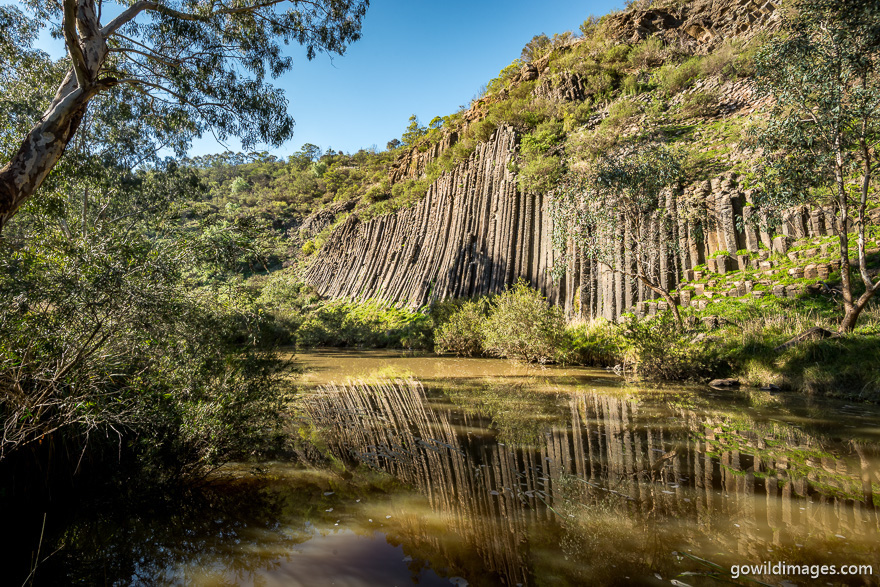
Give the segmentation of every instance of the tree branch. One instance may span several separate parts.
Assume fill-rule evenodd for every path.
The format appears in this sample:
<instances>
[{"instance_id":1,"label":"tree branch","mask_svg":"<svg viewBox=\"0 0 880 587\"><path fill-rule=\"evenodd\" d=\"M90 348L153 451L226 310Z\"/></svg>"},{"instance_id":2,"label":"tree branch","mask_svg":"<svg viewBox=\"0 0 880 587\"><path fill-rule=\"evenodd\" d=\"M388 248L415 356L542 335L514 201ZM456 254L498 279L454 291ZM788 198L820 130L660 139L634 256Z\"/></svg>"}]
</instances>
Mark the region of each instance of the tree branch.
<instances>
[{"instance_id":1,"label":"tree branch","mask_svg":"<svg viewBox=\"0 0 880 587\"><path fill-rule=\"evenodd\" d=\"M63 30L66 44L73 66L74 73L79 87L84 89L88 86L89 80L85 58L76 31L76 0L64 0L63 7Z\"/></svg>"}]
</instances>

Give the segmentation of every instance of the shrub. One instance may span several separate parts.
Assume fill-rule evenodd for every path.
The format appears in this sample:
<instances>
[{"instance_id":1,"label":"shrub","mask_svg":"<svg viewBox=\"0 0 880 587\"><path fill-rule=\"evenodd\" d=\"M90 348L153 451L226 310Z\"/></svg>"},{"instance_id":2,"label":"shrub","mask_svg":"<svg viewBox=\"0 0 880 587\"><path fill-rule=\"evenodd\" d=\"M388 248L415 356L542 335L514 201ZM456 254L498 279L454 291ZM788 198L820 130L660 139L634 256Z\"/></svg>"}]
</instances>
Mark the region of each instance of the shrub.
<instances>
[{"instance_id":1,"label":"shrub","mask_svg":"<svg viewBox=\"0 0 880 587\"><path fill-rule=\"evenodd\" d=\"M550 121L540 124L534 132L523 137L520 149L523 164L519 170L518 179L521 191L531 193L542 193L551 189L557 182L561 174L561 158L551 154L564 136L563 123L556 121Z\"/></svg>"},{"instance_id":2,"label":"shrub","mask_svg":"<svg viewBox=\"0 0 880 587\"><path fill-rule=\"evenodd\" d=\"M296 333L302 323L307 307L316 303L319 298L315 291L309 286L302 282L295 271L291 269L284 269L270 274L263 285L256 300L256 306L266 319L264 329L264 336L278 344L291 344L295 341Z\"/></svg>"},{"instance_id":3,"label":"shrub","mask_svg":"<svg viewBox=\"0 0 880 587\"><path fill-rule=\"evenodd\" d=\"M571 325L566 329L563 355L565 361L582 365L603 367L616 365L621 362L623 350L623 343L618 326L602 319L597 319L591 321Z\"/></svg>"},{"instance_id":4,"label":"shrub","mask_svg":"<svg viewBox=\"0 0 880 587\"><path fill-rule=\"evenodd\" d=\"M621 100L610 107L608 117L603 120L601 126L604 129L618 130L624 127L634 118L640 114L640 106L636 103L630 100Z\"/></svg>"},{"instance_id":5,"label":"shrub","mask_svg":"<svg viewBox=\"0 0 880 587\"><path fill-rule=\"evenodd\" d=\"M586 93L591 96L602 97L608 96L614 88L617 78L611 72L603 71L592 75L588 76L584 84Z\"/></svg>"},{"instance_id":6,"label":"shrub","mask_svg":"<svg viewBox=\"0 0 880 587\"><path fill-rule=\"evenodd\" d=\"M631 315L627 318L622 334L626 349L627 361L639 376L651 379L678 380L701 378L718 374L720 368L724 366L718 358L718 351L709 343L692 344L689 339L691 335L680 332L671 313L667 311L648 319L639 319Z\"/></svg>"},{"instance_id":7,"label":"shrub","mask_svg":"<svg viewBox=\"0 0 880 587\"><path fill-rule=\"evenodd\" d=\"M490 314L486 320L483 332L483 346L487 352L497 356L528 362L547 363L556 358L564 340L564 320L561 308L550 305L538 291L530 287L526 281L522 279L492 300Z\"/></svg>"},{"instance_id":8,"label":"shrub","mask_svg":"<svg viewBox=\"0 0 880 587\"><path fill-rule=\"evenodd\" d=\"M630 65L642 69L658 66L664 61L666 54L665 46L659 37L652 36L633 47L629 54L628 59Z\"/></svg>"},{"instance_id":9,"label":"shrub","mask_svg":"<svg viewBox=\"0 0 880 587\"><path fill-rule=\"evenodd\" d=\"M625 63L627 60L631 50L629 45L625 44L619 44L609 48L602 54L601 59L602 63L610 64Z\"/></svg>"},{"instance_id":10,"label":"shrub","mask_svg":"<svg viewBox=\"0 0 880 587\"><path fill-rule=\"evenodd\" d=\"M0 242L0 396L1 426L0 458L51 460L53 474L69 465L71 474L81 463L94 466L96 473L115 474L148 483L199 476L225 460L253 455L270 444L280 425L279 412L283 395L273 355L241 341L259 343L260 320L249 303L249 295L234 282L218 287L193 288L189 277L203 269L201 253L214 254L212 240L185 238L168 231L164 241L114 225L96 228L87 238L73 239L58 231L34 231L33 237L15 247Z\"/></svg>"},{"instance_id":11,"label":"shrub","mask_svg":"<svg viewBox=\"0 0 880 587\"><path fill-rule=\"evenodd\" d=\"M317 251L317 248L313 240L308 240L302 245L301 250L302 254L307 257L311 255Z\"/></svg>"},{"instance_id":12,"label":"shrub","mask_svg":"<svg viewBox=\"0 0 880 587\"><path fill-rule=\"evenodd\" d=\"M623 81L621 85L621 90L624 95L636 95L640 93L641 87L637 75L628 75Z\"/></svg>"},{"instance_id":13,"label":"shrub","mask_svg":"<svg viewBox=\"0 0 880 587\"><path fill-rule=\"evenodd\" d=\"M381 301L354 302L340 299L321 304L310 313L303 322L297 333L298 344L305 347L322 346L374 347L401 347L426 349L431 347L431 319L427 314L397 308Z\"/></svg>"},{"instance_id":14,"label":"shrub","mask_svg":"<svg viewBox=\"0 0 880 587\"><path fill-rule=\"evenodd\" d=\"M546 193L556 185L562 173L562 162L560 157L556 156L552 156L536 155L528 160L523 166L519 168L518 177L518 183L522 192L537 194Z\"/></svg>"},{"instance_id":15,"label":"shrub","mask_svg":"<svg viewBox=\"0 0 880 587\"><path fill-rule=\"evenodd\" d=\"M702 64L702 70L704 75L709 76L724 75L728 76L735 73L734 64L738 51L742 45L742 41L727 39L716 51L711 54L706 56Z\"/></svg>"},{"instance_id":16,"label":"shrub","mask_svg":"<svg viewBox=\"0 0 880 587\"><path fill-rule=\"evenodd\" d=\"M719 104L720 98L716 92L701 91L688 95L684 101L682 109L682 113L687 117L704 117L713 116L718 113Z\"/></svg>"},{"instance_id":17,"label":"shrub","mask_svg":"<svg viewBox=\"0 0 880 587\"><path fill-rule=\"evenodd\" d=\"M486 319L486 305L484 301L469 301L462 304L434 334L435 352L440 354L451 353L461 356L477 356L483 354L482 335Z\"/></svg>"},{"instance_id":18,"label":"shrub","mask_svg":"<svg viewBox=\"0 0 880 587\"><path fill-rule=\"evenodd\" d=\"M694 57L685 61L679 65L667 64L660 68L655 75L656 81L660 90L667 95L672 95L687 89L701 74L702 70L700 57Z\"/></svg>"}]
</instances>

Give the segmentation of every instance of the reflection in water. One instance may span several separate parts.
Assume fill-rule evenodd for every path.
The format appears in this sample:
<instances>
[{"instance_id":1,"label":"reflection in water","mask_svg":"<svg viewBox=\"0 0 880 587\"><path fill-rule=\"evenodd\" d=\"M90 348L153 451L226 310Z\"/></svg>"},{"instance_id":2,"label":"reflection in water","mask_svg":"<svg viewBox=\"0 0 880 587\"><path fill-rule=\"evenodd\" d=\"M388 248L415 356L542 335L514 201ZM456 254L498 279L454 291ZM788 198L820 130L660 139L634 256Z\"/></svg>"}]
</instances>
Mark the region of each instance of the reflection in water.
<instances>
[{"instance_id":1,"label":"reflection in water","mask_svg":"<svg viewBox=\"0 0 880 587\"><path fill-rule=\"evenodd\" d=\"M874 577L787 577L795 584L877 584L880 557L878 416L866 408L826 402L812 404L771 394L646 390L615 386L600 372L553 369L482 376L481 371L501 371L502 362L478 362L451 379L439 375L440 367L424 358L395 362L382 357L352 366L351 372L371 374L370 383L325 384L302 396L298 463L261 463L267 473L255 477L241 464L195 495L144 510L101 504L48 535L43 547L53 555L39 571L37 584L358 585L543 585L718 584L711 574L735 564L874 564ZM383 361L382 374L410 373L419 378L389 380L375 377ZM784 577L762 576L759 580L778 586Z\"/></svg>"},{"instance_id":2,"label":"reflection in water","mask_svg":"<svg viewBox=\"0 0 880 587\"><path fill-rule=\"evenodd\" d=\"M537 435L526 434L532 445L512 444L493 437L484 417L487 408L457 410L427 395L418 381L323 386L303 403L335 458L364 463L404 481L426 496L445 530L416 522L398 530L412 547L433 554L433 564L450 568L473 580L474 561L461 558L461 541L481 558L481 566L508 585L534 583L536 577L568 583L608 583L628 577L675 576L684 571L709 571L688 554L726 566L784 560L790 563L876 563L880 549L875 496L879 480L875 444L858 441L841 442L776 421L762 420L739 411L727 413L698 406L692 395L581 392L565 396L557 410L558 420ZM501 414L488 414L498 421L517 422Z\"/></svg>"}]
</instances>

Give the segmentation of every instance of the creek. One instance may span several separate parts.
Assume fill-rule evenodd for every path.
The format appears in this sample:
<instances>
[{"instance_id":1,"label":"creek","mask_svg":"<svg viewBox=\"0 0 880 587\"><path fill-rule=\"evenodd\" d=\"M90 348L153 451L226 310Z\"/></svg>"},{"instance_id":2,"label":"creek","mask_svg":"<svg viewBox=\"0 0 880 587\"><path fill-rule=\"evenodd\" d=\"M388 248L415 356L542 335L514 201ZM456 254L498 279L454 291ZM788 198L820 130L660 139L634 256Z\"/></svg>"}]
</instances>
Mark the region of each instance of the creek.
<instances>
[{"instance_id":1,"label":"creek","mask_svg":"<svg viewBox=\"0 0 880 587\"><path fill-rule=\"evenodd\" d=\"M67 582L122 584L249 585L713 585L731 581L732 565L784 562L794 565L873 565L873 574L821 576L759 573L753 577L767 584L877 584L880 571L880 412L876 407L750 390L723 391L701 386L636 386L604 371L579 368L517 366L503 360L414 357L383 351L317 351L296 355L305 371L292 422L299 439L296 462L266 463L228 466L195 498L149 512L109 512L77 516L66 531L49 570Z\"/></svg>"}]
</instances>

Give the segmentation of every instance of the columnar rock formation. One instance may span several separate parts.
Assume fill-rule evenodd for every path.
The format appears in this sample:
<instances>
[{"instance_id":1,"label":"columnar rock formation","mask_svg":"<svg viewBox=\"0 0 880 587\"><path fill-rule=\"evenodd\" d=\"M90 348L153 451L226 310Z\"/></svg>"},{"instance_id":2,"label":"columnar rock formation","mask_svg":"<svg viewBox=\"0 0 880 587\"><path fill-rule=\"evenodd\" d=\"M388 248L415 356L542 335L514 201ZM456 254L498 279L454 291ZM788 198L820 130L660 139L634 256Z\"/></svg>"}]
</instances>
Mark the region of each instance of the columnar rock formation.
<instances>
[{"instance_id":1,"label":"columnar rock formation","mask_svg":"<svg viewBox=\"0 0 880 587\"><path fill-rule=\"evenodd\" d=\"M414 207L364 223L353 216L330 236L318 260L308 272L307 279L321 294L333 297L380 298L417 307L436 299L479 296L497 292L520 276L545 291L553 301L565 301L578 285L570 277L555 284L549 272L558 256L550 243L551 225L546 197L521 194L516 185L516 178L509 168L517 143L517 135L510 127L503 127L496 131L490 141L480 144L467 162L440 177L429 189L425 198Z\"/></svg>"},{"instance_id":2,"label":"columnar rock formation","mask_svg":"<svg viewBox=\"0 0 880 587\"><path fill-rule=\"evenodd\" d=\"M549 196L521 193L510 166L519 138L511 127L502 127L485 143L480 144L467 161L431 185L425 198L414 207L363 222L353 215L331 235L307 275L307 279L323 296L359 299L376 298L415 308L435 300L481 296L497 293L521 277L542 291L552 303L563 306L569 316L616 318L638 303L654 299L656 295L632 278L568 250L566 255L553 249ZM657 254L653 269L670 290L693 268L704 263L723 271L739 250L757 251L760 244L772 248L770 228L760 231L751 220L751 194L740 187L734 174L729 173L684 187L683 193L667 195L666 211L675 216L670 223L657 222L643 237ZM830 234L830 221L822 214L801 209L788 212L780 232L795 238ZM675 212L682 201L696 201L706 208L702 220L686 220ZM550 270L560 261L566 264L565 276L555 281ZM621 243L618 255L623 264L629 258ZM419 167L413 157L406 166Z\"/></svg>"},{"instance_id":3,"label":"columnar rock formation","mask_svg":"<svg viewBox=\"0 0 880 587\"><path fill-rule=\"evenodd\" d=\"M511 126L500 126L487 142L479 144L469 159L433 182L423 200L413 207L363 222L354 214L331 234L305 278L322 296L361 299L375 298L414 308L445 298L469 298L497 293L521 277L542 291L552 303L562 306L569 317L618 319L627 310L653 313L666 302L644 305L659 296L634 278L588 258L576 250L554 250L550 195L520 192L513 170L520 137ZM804 208L784 211L781 218L756 217L753 194L742 188L735 173L725 172L709 180L686 185L677 193L668 193L664 207L638 238L651 254L648 270L668 291L703 268L720 274L758 264L740 252L759 253L764 262L768 251L784 253L791 240L832 234L833 216ZM698 0L688 4L655 2L647 10L637 7L611 17L620 36L632 42L658 32L664 41L696 54L716 48L726 38L747 38L762 29L771 29L779 23L774 4L762 0L718 1ZM750 79L725 80L723 76L712 76L669 98L670 107L682 107L696 98L713 100L717 106L710 115L726 120L751 115L770 101L757 93ZM524 66L510 84L534 82L533 97L561 104L585 99L590 81L577 73L553 70L547 56ZM400 156L390 172L390 183L426 177L429 164L455 144L459 136L452 131L423 151L414 147ZM757 155L737 144L734 135L705 133L694 133L694 153L714 153L721 169L731 169ZM508 98L507 89L475 101L463 117L469 124L481 120L492 102ZM629 118L626 127L612 131L625 136L638 136L651 121L647 113ZM614 265L619 269L631 268L635 262L619 234ZM584 129L594 130L613 109L605 103L584 123ZM311 218L312 233L330 224L336 213ZM619 98L647 106L657 95L646 92L634 97ZM564 264L564 277L556 280L550 270ZM680 302L687 304L691 294L683 291ZM579 40L558 49L569 52ZM880 213L873 213L872 221L880 224Z\"/></svg>"}]
</instances>

